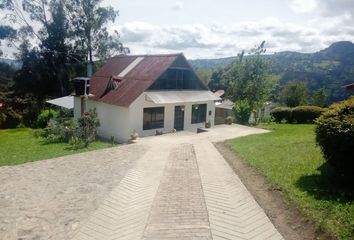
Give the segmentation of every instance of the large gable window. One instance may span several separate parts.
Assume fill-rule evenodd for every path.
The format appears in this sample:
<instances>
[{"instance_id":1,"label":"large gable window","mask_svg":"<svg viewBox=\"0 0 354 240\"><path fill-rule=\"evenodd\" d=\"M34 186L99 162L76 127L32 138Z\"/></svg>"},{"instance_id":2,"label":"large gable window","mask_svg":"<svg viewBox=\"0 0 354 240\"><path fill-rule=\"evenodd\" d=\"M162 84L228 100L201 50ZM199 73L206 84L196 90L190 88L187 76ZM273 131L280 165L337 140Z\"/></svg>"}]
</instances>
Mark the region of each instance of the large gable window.
<instances>
[{"instance_id":1,"label":"large gable window","mask_svg":"<svg viewBox=\"0 0 354 240\"><path fill-rule=\"evenodd\" d=\"M164 126L164 107L155 107L153 108L144 108L143 121L143 130L147 130L154 129L163 128Z\"/></svg>"},{"instance_id":2,"label":"large gable window","mask_svg":"<svg viewBox=\"0 0 354 240\"><path fill-rule=\"evenodd\" d=\"M191 122L192 124L205 122L206 120L206 115L207 105L205 104L194 104L196 105L192 105L192 118Z\"/></svg>"}]
</instances>

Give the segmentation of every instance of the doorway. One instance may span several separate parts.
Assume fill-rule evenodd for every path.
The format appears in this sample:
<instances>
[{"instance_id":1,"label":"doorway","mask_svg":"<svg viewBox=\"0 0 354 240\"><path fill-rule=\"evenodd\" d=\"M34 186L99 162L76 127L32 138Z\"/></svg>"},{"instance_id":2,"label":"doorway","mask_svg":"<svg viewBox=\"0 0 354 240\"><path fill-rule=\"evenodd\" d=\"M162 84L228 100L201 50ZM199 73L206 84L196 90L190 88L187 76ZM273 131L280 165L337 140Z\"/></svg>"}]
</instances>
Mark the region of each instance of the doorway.
<instances>
[{"instance_id":1,"label":"doorway","mask_svg":"<svg viewBox=\"0 0 354 240\"><path fill-rule=\"evenodd\" d=\"M174 130L175 128L177 132L178 131L184 130L184 112L185 106L175 106L174 124Z\"/></svg>"}]
</instances>

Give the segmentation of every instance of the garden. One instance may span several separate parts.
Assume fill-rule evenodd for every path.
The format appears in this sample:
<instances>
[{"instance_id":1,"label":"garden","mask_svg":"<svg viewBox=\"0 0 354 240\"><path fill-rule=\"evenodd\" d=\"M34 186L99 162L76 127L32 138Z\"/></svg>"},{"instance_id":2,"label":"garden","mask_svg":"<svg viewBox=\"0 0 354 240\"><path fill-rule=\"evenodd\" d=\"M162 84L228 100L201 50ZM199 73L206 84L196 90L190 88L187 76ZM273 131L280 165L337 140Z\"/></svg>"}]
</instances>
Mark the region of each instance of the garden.
<instances>
[{"instance_id":1,"label":"garden","mask_svg":"<svg viewBox=\"0 0 354 240\"><path fill-rule=\"evenodd\" d=\"M91 110L83 115L83 117L76 120L69 118L60 118L59 112L52 110L45 110L37 117L37 129L21 127L10 129L0 130L0 166L7 165L13 165L52 158L77 153L110 147L112 146L112 142L102 141L95 139L96 133L96 128L100 125L95 110ZM46 126L43 129L39 126Z\"/></svg>"},{"instance_id":2,"label":"garden","mask_svg":"<svg viewBox=\"0 0 354 240\"><path fill-rule=\"evenodd\" d=\"M286 194L286 200L297 207L309 219L315 222L319 230L323 231L338 239L354 239L354 181L353 176L354 158L354 98L331 105L327 110L314 107L281 108L273 109L272 116L275 122L259 124L259 127L271 130L270 133L245 137L227 141L226 143L241 159L264 175L270 183L275 185Z\"/></svg>"}]
</instances>

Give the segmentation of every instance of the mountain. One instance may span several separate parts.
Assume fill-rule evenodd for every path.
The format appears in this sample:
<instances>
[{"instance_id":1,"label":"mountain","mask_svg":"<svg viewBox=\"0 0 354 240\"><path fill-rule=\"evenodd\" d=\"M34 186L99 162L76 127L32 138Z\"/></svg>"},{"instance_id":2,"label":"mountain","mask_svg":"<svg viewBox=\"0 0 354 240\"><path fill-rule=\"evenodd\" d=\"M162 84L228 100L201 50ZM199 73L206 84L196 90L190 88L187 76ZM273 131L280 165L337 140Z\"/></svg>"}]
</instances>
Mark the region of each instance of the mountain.
<instances>
[{"instance_id":1,"label":"mountain","mask_svg":"<svg viewBox=\"0 0 354 240\"><path fill-rule=\"evenodd\" d=\"M278 88L280 89L289 82L294 81L307 83L310 94L314 91L320 88L325 88L329 94L329 98L330 102L340 101L346 99L350 96L350 93L344 90L341 86L354 82L354 43L346 41L339 42L335 42L327 48L314 53L303 53L287 51L264 56L271 62L271 73L280 77L280 80ZM217 69L223 67L238 59L236 57L228 57L230 58L212 59L204 59L190 60L191 65L197 69Z\"/></svg>"}]
</instances>

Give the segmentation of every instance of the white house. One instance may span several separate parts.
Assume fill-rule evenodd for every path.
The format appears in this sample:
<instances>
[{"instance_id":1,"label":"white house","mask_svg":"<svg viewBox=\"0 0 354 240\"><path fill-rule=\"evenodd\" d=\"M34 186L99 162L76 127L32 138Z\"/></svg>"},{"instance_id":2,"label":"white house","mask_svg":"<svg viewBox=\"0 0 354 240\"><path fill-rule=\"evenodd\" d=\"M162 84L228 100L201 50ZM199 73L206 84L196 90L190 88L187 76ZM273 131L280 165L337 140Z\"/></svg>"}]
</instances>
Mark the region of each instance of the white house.
<instances>
[{"instance_id":1,"label":"white house","mask_svg":"<svg viewBox=\"0 0 354 240\"><path fill-rule=\"evenodd\" d=\"M137 55L117 56L111 59L91 77L89 84L89 94L85 105L83 96L74 96L74 118L81 117L86 104L86 110L96 108L101 125L97 134L107 139L113 136L117 141L124 142L130 139L130 135L134 130L141 136L155 135L157 131L165 133L175 130L197 131L198 128L205 127L205 122L214 125L215 101L220 100L217 96L213 95L201 81L187 61L183 54L170 54L166 55Z\"/></svg>"}]
</instances>

